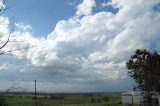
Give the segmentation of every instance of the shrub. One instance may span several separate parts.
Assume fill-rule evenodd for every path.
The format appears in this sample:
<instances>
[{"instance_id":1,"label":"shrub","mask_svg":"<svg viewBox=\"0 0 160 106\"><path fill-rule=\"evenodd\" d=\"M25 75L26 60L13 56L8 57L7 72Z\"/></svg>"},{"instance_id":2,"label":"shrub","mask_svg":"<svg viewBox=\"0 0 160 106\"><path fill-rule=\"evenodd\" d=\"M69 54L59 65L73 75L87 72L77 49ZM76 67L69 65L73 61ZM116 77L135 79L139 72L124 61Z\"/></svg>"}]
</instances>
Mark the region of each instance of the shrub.
<instances>
[{"instance_id":1,"label":"shrub","mask_svg":"<svg viewBox=\"0 0 160 106\"><path fill-rule=\"evenodd\" d=\"M104 96L103 99L106 103L109 99L109 97L108 96Z\"/></svg>"},{"instance_id":2,"label":"shrub","mask_svg":"<svg viewBox=\"0 0 160 106\"><path fill-rule=\"evenodd\" d=\"M0 106L8 106L7 100L1 95L0 96Z\"/></svg>"},{"instance_id":3,"label":"shrub","mask_svg":"<svg viewBox=\"0 0 160 106\"><path fill-rule=\"evenodd\" d=\"M95 98L91 98L91 102L95 102L97 100Z\"/></svg>"},{"instance_id":4,"label":"shrub","mask_svg":"<svg viewBox=\"0 0 160 106\"><path fill-rule=\"evenodd\" d=\"M53 96L55 95L50 96L51 99L64 99L64 96L62 95L58 96L58 95Z\"/></svg>"}]
</instances>

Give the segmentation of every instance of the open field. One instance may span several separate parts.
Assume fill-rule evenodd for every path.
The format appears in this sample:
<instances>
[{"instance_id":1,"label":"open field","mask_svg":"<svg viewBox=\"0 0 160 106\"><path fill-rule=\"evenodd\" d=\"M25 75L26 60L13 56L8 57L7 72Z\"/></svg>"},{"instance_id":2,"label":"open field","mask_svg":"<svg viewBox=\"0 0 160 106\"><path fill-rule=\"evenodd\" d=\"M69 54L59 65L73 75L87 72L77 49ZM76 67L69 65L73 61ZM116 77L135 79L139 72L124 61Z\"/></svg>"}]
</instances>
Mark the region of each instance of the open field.
<instances>
[{"instance_id":1,"label":"open field","mask_svg":"<svg viewBox=\"0 0 160 106\"><path fill-rule=\"evenodd\" d=\"M116 106L120 104L121 100L120 93L80 93L78 94L42 94L37 96L37 98L38 106ZM11 95L5 95L5 98L9 105L10 106L35 106L35 100L33 95L29 94L13 94ZM108 97L108 101L104 101L103 98L107 96Z\"/></svg>"}]
</instances>

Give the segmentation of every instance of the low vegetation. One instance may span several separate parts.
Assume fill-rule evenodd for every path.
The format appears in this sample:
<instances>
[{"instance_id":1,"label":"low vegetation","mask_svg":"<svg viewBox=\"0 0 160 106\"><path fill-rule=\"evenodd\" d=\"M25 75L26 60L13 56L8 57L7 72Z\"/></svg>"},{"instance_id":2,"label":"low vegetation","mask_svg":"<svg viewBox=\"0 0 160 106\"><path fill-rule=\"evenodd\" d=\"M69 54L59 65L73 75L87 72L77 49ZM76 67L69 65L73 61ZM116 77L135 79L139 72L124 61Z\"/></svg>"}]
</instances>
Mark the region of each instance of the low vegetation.
<instances>
[{"instance_id":1,"label":"low vegetation","mask_svg":"<svg viewBox=\"0 0 160 106\"><path fill-rule=\"evenodd\" d=\"M38 102L38 106L116 106L120 104L121 100L120 93L87 93L79 93L75 94L39 94L37 98ZM8 106L35 106L35 102L34 95L30 94L7 94L9 95L5 95L4 97L8 104Z\"/></svg>"}]
</instances>

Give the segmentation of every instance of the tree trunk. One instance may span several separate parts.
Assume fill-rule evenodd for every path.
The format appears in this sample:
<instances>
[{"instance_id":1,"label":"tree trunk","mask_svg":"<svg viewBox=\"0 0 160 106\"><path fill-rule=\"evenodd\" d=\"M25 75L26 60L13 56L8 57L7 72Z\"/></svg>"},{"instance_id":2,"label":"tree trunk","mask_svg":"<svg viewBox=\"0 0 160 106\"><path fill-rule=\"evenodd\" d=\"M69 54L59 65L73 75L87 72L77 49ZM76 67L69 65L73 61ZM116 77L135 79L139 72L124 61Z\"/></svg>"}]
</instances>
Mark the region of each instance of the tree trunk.
<instances>
[{"instance_id":1,"label":"tree trunk","mask_svg":"<svg viewBox=\"0 0 160 106\"><path fill-rule=\"evenodd\" d=\"M144 96L145 102L145 106L152 106L152 96L150 92L151 91L147 91Z\"/></svg>"}]
</instances>

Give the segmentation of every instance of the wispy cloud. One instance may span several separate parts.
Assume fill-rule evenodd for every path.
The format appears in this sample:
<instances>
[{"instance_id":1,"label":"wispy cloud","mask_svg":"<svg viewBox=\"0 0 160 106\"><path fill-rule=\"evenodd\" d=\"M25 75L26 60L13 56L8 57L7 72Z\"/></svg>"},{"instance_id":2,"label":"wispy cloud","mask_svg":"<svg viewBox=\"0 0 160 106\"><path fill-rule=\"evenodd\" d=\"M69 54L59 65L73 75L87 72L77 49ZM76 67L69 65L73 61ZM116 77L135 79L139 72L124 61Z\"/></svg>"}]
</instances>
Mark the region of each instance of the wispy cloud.
<instances>
[{"instance_id":1,"label":"wispy cloud","mask_svg":"<svg viewBox=\"0 0 160 106\"><path fill-rule=\"evenodd\" d=\"M77 4L78 2L78 0L67 0L67 3L71 6L73 6Z\"/></svg>"}]
</instances>

